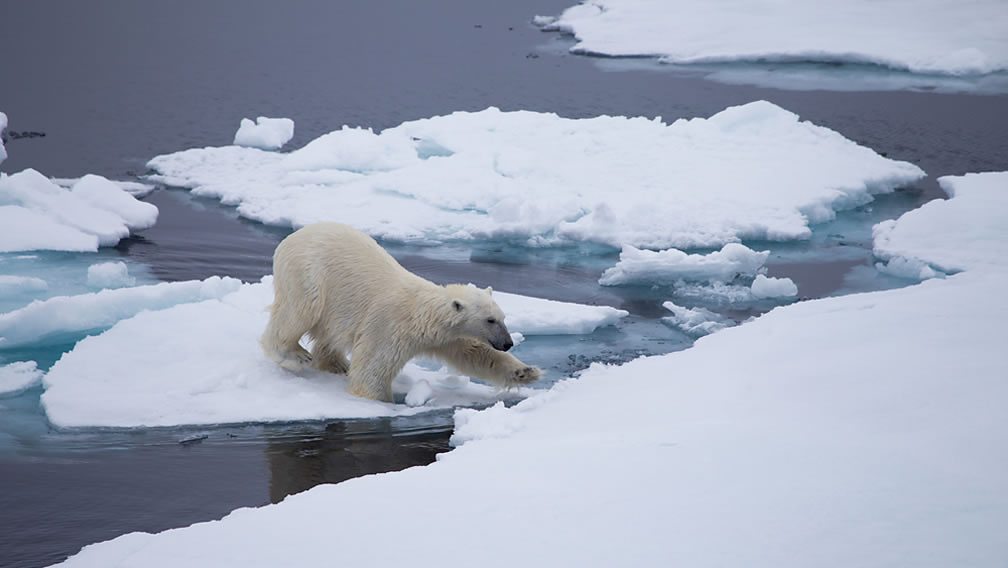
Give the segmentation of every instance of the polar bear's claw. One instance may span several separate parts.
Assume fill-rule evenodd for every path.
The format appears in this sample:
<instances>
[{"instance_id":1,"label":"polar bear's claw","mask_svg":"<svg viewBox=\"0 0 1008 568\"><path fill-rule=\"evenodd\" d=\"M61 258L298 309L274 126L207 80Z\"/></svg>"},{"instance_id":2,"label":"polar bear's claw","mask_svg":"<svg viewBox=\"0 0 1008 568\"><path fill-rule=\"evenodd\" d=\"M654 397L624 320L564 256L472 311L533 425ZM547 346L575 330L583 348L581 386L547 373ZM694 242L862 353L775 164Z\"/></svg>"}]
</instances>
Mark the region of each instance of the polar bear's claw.
<instances>
[{"instance_id":1,"label":"polar bear's claw","mask_svg":"<svg viewBox=\"0 0 1008 568\"><path fill-rule=\"evenodd\" d=\"M525 384L533 382L537 380L541 377L541 371L538 367L528 366L515 370L510 381L515 384Z\"/></svg>"}]
</instances>

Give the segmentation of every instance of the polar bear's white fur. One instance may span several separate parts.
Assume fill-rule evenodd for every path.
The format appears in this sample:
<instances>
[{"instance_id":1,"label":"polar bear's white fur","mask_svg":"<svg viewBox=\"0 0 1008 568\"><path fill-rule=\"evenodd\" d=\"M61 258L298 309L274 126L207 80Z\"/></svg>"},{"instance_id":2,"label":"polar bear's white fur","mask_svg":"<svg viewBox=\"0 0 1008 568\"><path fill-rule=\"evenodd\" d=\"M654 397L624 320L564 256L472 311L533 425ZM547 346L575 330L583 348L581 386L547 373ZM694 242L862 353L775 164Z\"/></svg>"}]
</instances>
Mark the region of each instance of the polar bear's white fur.
<instances>
[{"instance_id":1,"label":"polar bear's white fur","mask_svg":"<svg viewBox=\"0 0 1008 568\"><path fill-rule=\"evenodd\" d=\"M391 383L405 364L416 355L436 357L466 374L507 386L529 383L539 378L540 371L505 352L513 345L501 310L493 300L490 289L483 290L467 285L440 286L407 271L370 237L344 224L320 223L304 227L281 241L274 254L274 299L269 323L260 341L265 353L282 367L296 372L311 364L322 370L348 374L350 392L358 396L385 401L392 401ZM298 343L305 333L313 338L311 354Z\"/></svg>"}]
</instances>

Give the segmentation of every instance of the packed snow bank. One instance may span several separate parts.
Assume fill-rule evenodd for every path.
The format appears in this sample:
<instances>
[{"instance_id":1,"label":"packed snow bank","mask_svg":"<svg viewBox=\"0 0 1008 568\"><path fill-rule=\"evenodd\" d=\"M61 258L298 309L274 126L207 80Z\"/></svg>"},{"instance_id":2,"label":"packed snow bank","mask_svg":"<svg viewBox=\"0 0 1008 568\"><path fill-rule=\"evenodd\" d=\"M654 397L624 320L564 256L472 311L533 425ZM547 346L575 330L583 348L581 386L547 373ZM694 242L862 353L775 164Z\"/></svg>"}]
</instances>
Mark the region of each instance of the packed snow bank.
<instances>
[{"instance_id":1,"label":"packed snow bank","mask_svg":"<svg viewBox=\"0 0 1008 568\"><path fill-rule=\"evenodd\" d=\"M416 550L426 550L451 527L451 545L438 549L437 564L511 566L529 563L570 566L643 565L794 567L803 566L998 566L1008 558L1008 481L1008 415L1003 411L1008 392L1003 359L1008 303L991 300L1003 297L1008 255L963 273L901 289L808 301L777 309L749 323L701 339L689 350L611 367L595 365L581 375L512 407L457 411L454 443L463 445L430 466L317 487L268 507L238 510L222 520L155 534L134 533L84 549L64 566L273 566L291 563L292 550L301 564L324 562L337 549L347 565L384 566L400 564ZM955 232L971 225L967 220L933 226L964 245ZM522 531L519 539L501 538L537 519L549 519L548 525ZM390 515L388 510L423 511L422 524L413 515ZM938 209L934 218L956 217L955 206ZM1004 218L1008 210L1001 201L989 216ZM971 258L971 246L956 249Z\"/></svg>"},{"instance_id":2,"label":"packed snow bank","mask_svg":"<svg viewBox=\"0 0 1008 568\"><path fill-rule=\"evenodd\" d=\"M0 396L8 396L17 394L34 386L40 382L44 373L38 369L35 361L25 361L12 363L0 366Z\"/></svg>"},{"instance_id":3,"label":"packed snow bank","mask_svg":"<svg viewBox=\"0 0 1008 568\"><path fill-rule=\"evenodd\" d=\"M313 370L300 376L285 371L263 356L258 341L268 319L267 307L272 301L272 283L269 277L262 283L246 285L234 292L214 300L176 306L166 310L143 313L119 323L103 334L83 340L48 371L42 401L51 423L63 427L103 426L127 427L310 420L330 418L362 418L412 414L426 410L462 405L482 405L529 394L529 388L506 393L424 361L409 363L393 385L394 392L405 397L406 405L370 401L348 394L345 378ZM512 331L524 334L585 333L620 318L625 312L494 292Z\"/></svg>"},{"instance_id":4,"label":"packed snow bank","mask_svg":"<svg viewBox=\"0 0 1008 568\"><path fill-rule=\"evenodd\" d=\"M268 150L276 150L280 148L293 138L294 130L294 121L288 118L271 118L259 116L254 123L251 119L243 118L234 137L234 145L250 147Z\"/></svg>"},{"instance_id":5,"label":"packed snow bank","mask_svg":"<svg viewBox=\"0 0 1008 568\"><path fill-rule=\"evenodd\" d=\"M94 264L89 266L87 274L87 282L90 287L102 289L127 287L135 285L135 278L129 275L127 264L121 261Z\"/></svg>"},{"instance_id":6,"label":"packed snow bank","mask_svg":"<svg viewBox=\"0 0 1008 568\"><path fill-rule=\"evenodd\" d=\"M941 177L937 180L951 199L932 201L915 210L907 212L897 220L886 221L875 226L873 232L875 256L886 263L882 268L888 272L921 279L958 271L984 269L994 266L1003 266L1008 255L1008 172L989 172L983 173Z\"/></svg>"},{"instance_id":7,"label":"packed snow bank","mask_svg":"<svg viewBox=\"0 0 1008 568\"><path fill-rule=\"evenodd\" d=\"M41 344L51 340L61 340L73 335L105 328L120 320L131 317L145 310L158 310L182 303L199 301L220 297L235 291L242 283L234 278L214 276L202 281L191 281L164 283L127 288L109 289L97 292L71 296L60 296L35 301L24 307L0 315L0 350L31 344ZM138 349L142 351L151 349L149 345ZM182 333L187 333L187 328L182 328Z\"/></svg>"},{"instance_id":8,"label":"packed snow bank","mask_svg":"<svg viewBox=\"0 0 1008 568\"><path fill-rule=\"evenodd\" d=\"M615 56L656 56L669 63L688 63L736 61L832 62L869 63L913 72L956 75L983 74L1008 68L1008 4L998 0L976 0L966 5L940 0L853 0L830 2L828 6L796 0L660 0L591 0L567 9L555 22L543 22L546 28L572 33L578 41L570 51Z\"/></svg>"},{"instance_id":9,"label":"packed snow bank","mask_svg":"<svg viewBox=\"0 0 1008 568\"><path fill-rule=\"evenodd\" d=\"M758 299L783 298L796 297L798 291L797 287L790 278L782 278L768 277L762 274L760 274L755 277L750 289L753 296Z\"/></svg>"},{"instance_id":10,"label":"packed snow bank","mask_svg":"<svg viewBox=\"0 0 1008 568\"><path fill-rule=\"evenodd\" d=\"M697 254L688 254L677 249L670 249L659 251L641 250L629 245L623 246L618 263L605 271L599 280L599 284L609 286L632 284L655 284L668 283L676 280L729 282L740 276L753 276L762 267L769 255L769 251L758 252L738 243L727 243L720 250L705 255Z\"/></svg>"},{"instance_id":11,"label":"packed snow bank","mask_svg":"<svg viewBox=\"0 0 1008 568\"><path fill-rule=\"evenodd\" d=\"M663 307L671 312L671 316L663 317L663 321L680 329L686 334L696 337L710 334L735 324L735 322L702 307L688 308L676 305L673 301L667 301L663 303Z\"/></svg>"},{"instance_id":12,"label":"packed snow bank","mask_svg":"<svg viewBox=\"0 0 1008 568\"><path fill-rule=\"evenodd\" d=\"M35 170L29 169L12 175L0 174L0 252L35 250L96 251L98 247L114 245L133 231L148 228L156 222L158 211L154 205L139 201L106 179L91 174L80 179L67 191Z\"/></svg>"},{"instance_id":13,"label":"packed snow bank","mask_svg":"<svg viewBox=\"0 0 1008 568\"><path fill-rule=\"evenodd\" d=\"M764 100L725 110L707 119L680 120L670 125L646 118L602 117L575 120L542 113L489 109L407 122L379 133L347 127L320 137L288 155L237 146L193 149L154 158L148 163L159 183L192 188L194 193L237 206L240 215L269 224L297 227L319 221L341 221L385 239L423 242L487 238L516 240L539 245L583 240L656 249L716 247L745 238L783 240L809 237L809 224L831 219L836 209L854 206L925 176L917 166L884 158L828 129L798 120L798 116Z\"/></svg>"}]
</instances>

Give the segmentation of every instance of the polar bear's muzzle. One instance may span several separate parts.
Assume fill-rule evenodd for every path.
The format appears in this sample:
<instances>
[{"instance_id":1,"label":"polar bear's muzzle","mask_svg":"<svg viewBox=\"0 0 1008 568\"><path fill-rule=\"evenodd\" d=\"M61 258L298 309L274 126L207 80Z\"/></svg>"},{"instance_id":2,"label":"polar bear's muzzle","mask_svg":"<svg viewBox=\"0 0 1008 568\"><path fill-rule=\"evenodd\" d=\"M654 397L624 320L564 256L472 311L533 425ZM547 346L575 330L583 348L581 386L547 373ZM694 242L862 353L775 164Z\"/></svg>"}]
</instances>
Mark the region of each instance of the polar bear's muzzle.
<instances>
[{"instance_id":1,"label":"polar bear's muzzle","mask_svg":"<svg viewBox=\"0 0 1008 568\"><path fill-rule=\"evenodd\" d=\"M487 341L494 349L505 352L512 348L514 344L510 334L506 327L502 323L498 323L491 338Z\"/></svg>"}]
</instances>

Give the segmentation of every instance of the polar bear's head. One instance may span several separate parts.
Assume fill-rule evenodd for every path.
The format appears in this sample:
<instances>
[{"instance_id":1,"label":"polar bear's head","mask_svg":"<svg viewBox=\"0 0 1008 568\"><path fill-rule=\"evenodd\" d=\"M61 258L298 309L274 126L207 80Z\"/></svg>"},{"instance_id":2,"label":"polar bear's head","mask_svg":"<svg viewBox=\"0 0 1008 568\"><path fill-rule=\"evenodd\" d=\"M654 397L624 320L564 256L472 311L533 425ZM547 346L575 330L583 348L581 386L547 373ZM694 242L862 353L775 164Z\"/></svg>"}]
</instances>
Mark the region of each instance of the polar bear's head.
<instances>
[{"instance_id":1,"label":"polar bear's head","mask_svg":"<svg viewBox=\"0 0 1008 568\"><path fill-rule=\"evenodd\" d=\"M513 347L513 342L509 331L504 322L504 313L493 299L492 288L480 289L472 285L455 285L449 287L451 298L451 309L455 319L454 330L458 336L482 339L495 349L502 351L506 351Z\"/></svg>"}]
</instances>

